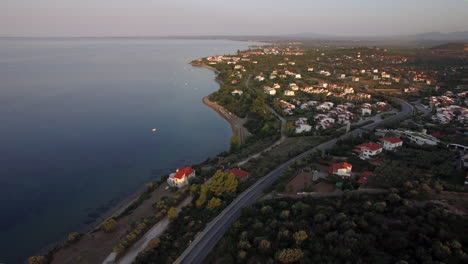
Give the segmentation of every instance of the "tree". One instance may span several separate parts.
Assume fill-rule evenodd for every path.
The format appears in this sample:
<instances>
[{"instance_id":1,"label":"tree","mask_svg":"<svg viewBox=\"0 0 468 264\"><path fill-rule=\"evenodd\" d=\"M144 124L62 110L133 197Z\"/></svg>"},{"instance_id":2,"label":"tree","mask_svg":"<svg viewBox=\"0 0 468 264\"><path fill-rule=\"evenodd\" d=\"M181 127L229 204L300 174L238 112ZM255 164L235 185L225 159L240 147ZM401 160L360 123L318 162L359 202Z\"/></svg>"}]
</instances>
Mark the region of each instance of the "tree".
<instances>
[{"instance_id":1,"label":"tree","mask_svg":"<svg viewBox=\"0 0 468 264\"><path fill-rule=\"evenodd\" d=\"M204 185L201 185L199 198L197 199L196 204L197 207L201 207L202 206L206 203L208 190L209 190L209 186L206 184L202 184Z\"/></svg>"},{"instance_id":2,"label":"tree","mask_svg":"<svg viewBox=\"0 0 468 264\"><path fill-rule=\"evenodd\" d=\"M148 244L146 248L145 249L146 252L153 250L159 247L160 243L160 239L158 238L153 238L155 239L151 239Z\"/></svg>"},{"instance_id":3,"label":"tree","mask_svg":"<svg viewBox=\"0 0 468 264\"><path fill-rule=\"evenodd\" d=\"M222 202L221 199L214 197L208 202L208 203L206 207L207 209L211 210L216 208L220 206Z\"/></svg>"},{"instance_id":4,"label":"tree","mask_svg":"<svg viewBox=\"0 0 468 264\"><path fill-rule=\"evenodd\" d=\"M224 173L223 171L219 170L218 170L212 178L210 184L209 183L210 191L213 192L216 196L220 196L226 193L234 193L237 189L238 182L237 181L236 176L231 173Z\"/></svg>"},{"instance_id":5,"label":"tree","mask_svg":"<svg viewBox=\"0 0 468 264\"><path fill-rule=\"evenodd\" d=\"M77 242L81 236L81 234L77 232L73 232L69 234L67 238L67 243L70 244Z\"/></svg>"},{"instance_id":6,"label":"tree","mask_svg":"<svg viewBox=\"0 0 468 264\"><path fill-rule=\"evenodd\" d=\"M253 101L252 105L251 112L261 116L266 113L265 108L265 95L263 92L259 92L261 93L258 93L257 98Z\"/></svg>"},{"instance_id":7,"label":"tree","mask_svg":"<svg viewBox=\"0 0 468 264\"><path fill-rule=\"evenodd\" d=\"M301 230L302 231L295 232L293 235L294 238L297 244L300 244L308 238L308 236L306 232Z\"/></svg>"},{"instance_id":8,"label":"tree","mask_svg":"<svg viewBox=\"0 0 468 264\"><path fill-rule=\"evenodd\" d=\"M304 255L301 249L285 249L278 252L278 253L276 257L278 261L279 261L282 263L291 263L299 261L303 256Z\"/></svg>"},{"instance_id":9,"label":"tree","mask_svg":"<svg viewBox=\"0 0 468 264\"><path fill-rule=\"evenodd\" d=\"M240 146L240 139L235 133L231 138L230 143L231 145L230 150L233 152L235 152L239 150Z\"/></svg>"},{"instance_id":10,"label":"tree","mask_svg":"<svg viewBox=\"0 0 468 264\"><path fill-rule=\"evenodd\" d=\"M109 233L110 232L114 231L117 228L118 224L116 220L112 218L105 220L101 225L101 227L104 231Z\"/></svg>"},{"instance_id":11,"label":"tree","mask_svg":"<svg viewBox=\"0 0 468 264\"><path fill-rule=\"evenodd\" d=\"M28 262L26 263L31 264L46 264L46 262L47 262L45 257L43 256L33 256L29 258L28 257Z\"/></svg>"},{"instance_id":12,"label":"tree","mask_svg":"<svg viewBox=\"0 0 468 264\"><path fill-rule=\"evenodd\" d=\"M172 207L168 210L168 211L167 215L170 221L174 221L178 216L178 212L176 208Z\"/></svg>"},{"instance_id":13,"label":"tree","mask_svg":"<svg viewBox=\"0 0 468 264\"><path fill-rule=\"evenodd\" d=\"M267 240L264 239L260 241L259 244L259 248L264 249L269 249L271 247L271 243Z\"/></svg>"}]
</instances>

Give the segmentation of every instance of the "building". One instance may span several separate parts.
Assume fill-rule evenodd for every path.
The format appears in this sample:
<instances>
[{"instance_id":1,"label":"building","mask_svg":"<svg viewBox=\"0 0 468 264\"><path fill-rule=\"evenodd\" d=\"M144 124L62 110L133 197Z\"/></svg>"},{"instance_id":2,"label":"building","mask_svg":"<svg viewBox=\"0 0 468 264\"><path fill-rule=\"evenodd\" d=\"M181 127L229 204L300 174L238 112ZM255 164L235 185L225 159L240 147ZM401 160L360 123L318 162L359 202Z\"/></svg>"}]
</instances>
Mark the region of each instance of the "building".
<instances>
[{"instance_id":1,"label":"building","mask_svg":"<svg viewBox=\"0 0 468 264\"><path fill-rule=\"evenodd\" d=\"M364 171L360 173L361 175L359 176L361 176L357 182L361 185L366 183L368 178L373 174L372 172L368 171Z\"/></svg>"},{"instance_id":2,"label":"building","mask_svg":"<svg viewBox=\"0 0 468 264\"><path fill-rule=\"evenodd\" d=\"M421 145L428 145L433 146L437 145L440 141L436 138L432 136L428 135L424 133L411 131L401 131L402 136L403 135L411 141L416 144Z\"/></svg>"},{"instance_id":3,"label":"building","mask_svg":"<svg viewBox=\"0 0 468 264\"><path fill-rule=\"evenodd\" d=\"M291 90L285 90L284 93L285 96L295 96L295 92Z\"/></svg>"},{"instance_id":4,"label":"building","mask_svg":"<svg viewBox=\"0 0 468 264\"><path fill-rule=\"evenodd\" d=\"M382 152L383 149L381 145L376 143L370 142L368 143L361 144L355 147L353 151L354 152L359 155L360 158L364 160L367 159L371 159L375 157Z\"/></svg>"},{"instance_id":5,"label":"building","mask_svg":"<svg viewBox=\"0 0 468 264\"><path fill-rule=\"evenodd\" d=\"M230 170L227 172L231 173L236 176L239 180L243 180L247 178L250 175L249 172L243 170L239 168L234 168Z\"/></svg>"},{"instance_id":6,"label":"building","mask_svg":"<svg viewBox=\"0 0 468 264\"><path fill-rule=\"evenodd\" d=\"M167 178L167 183L172 187L176 187L181 188L188 185L189 183L189 179L195 176L195 170L194 170L190 167L186 167L182 169L177 169L175 173L170 174L168 180Z\"/></svg>"},{"instance_id":7,"label":"building","mask_svg":"<svg viewBox=\"0 0 468 264\"><path fill-rule=\"evenodd\" d=\"M351 177L352 165L348 163L344 162L339 163L335 164L329 167L329 173L343 177Z\"/></svg>"},{"instance_id":8,"label":"building","mask_svg":"<svg viewBox=\"0 0 468 264\"><path fill-rule=\"evenodd\" d=\"M312 128L307 122L307 118L300 118L294 121L295 130L295 133L298 134L305 132L310 132Z\"/></svg>"},{"instance_id":9,"label":"building","mask_svg":"<svg viewBox=\"0 0 468 264\"><path fill-rule=\"evenodd\" d=\"M396 137L385 137L380 139L381 143L382 142L384 150L393 151L402 146L403 145L403 141L400 138Z\"/></svg>"},{"instance_id":10,"label":"building","mask_svg":"<svg viewBox=\"0 0 468 264\"><path fill-rule=\"evenodd\" d=\"M276 94L276 90L274 88L268 87L264 87L264 91L265 93L270 95L274 95Z\"/></svg>"},{"instance_id":11,"label":"building","mask_svg":"<svg viewBox=\"0 0 468 264\"><path fill-rule=\"evenodd\" d=\"M233 95L237 95L241 96L243 93L243 91L239 90L235 90L230 93Z\"/></svg>"}]
</instances>

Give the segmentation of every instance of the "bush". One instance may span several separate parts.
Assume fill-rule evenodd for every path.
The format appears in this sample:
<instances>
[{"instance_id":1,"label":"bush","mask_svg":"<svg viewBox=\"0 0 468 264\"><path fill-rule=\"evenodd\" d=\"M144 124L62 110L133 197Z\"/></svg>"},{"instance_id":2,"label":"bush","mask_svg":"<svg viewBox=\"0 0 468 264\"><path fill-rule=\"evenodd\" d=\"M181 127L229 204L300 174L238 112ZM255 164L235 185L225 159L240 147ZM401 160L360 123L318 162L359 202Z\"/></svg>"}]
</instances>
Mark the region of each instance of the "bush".
<instances>
[{"instance_id":1,"label":"bush","mask_svg":"<svg viewBox=\"0 0 468 264\"><path fill-rule=\"evenodd\" d=\"M68 235L66 243L68 244L72 244L78 242L82 235L83 234L81 234L77 232L73 232Z\"/></svg>"},{"instance_id":2,"label":"bush","mask_svg":"<svg viewBox=\"0 0 468 264\"><path fill-rule=\"evenodd\" d=\"M118 224L116 220L112 218L108 219L101 224L101 229L102 227L103 231L108 233L113 231L117 228Z\"/></svg>"}]
</instances>

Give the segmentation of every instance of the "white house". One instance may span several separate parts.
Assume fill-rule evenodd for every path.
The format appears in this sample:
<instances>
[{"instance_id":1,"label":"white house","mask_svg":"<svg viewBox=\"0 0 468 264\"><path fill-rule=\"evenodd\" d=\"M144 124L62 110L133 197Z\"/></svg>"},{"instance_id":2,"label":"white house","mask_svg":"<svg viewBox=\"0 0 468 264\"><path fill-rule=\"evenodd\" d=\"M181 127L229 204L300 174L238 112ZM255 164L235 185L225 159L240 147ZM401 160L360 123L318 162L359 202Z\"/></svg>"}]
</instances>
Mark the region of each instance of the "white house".
<instances>
[{"instance_id":1,"label":"white house","mask_svg":"<svg viewBox=\"0 0 468 264\"><path fill-rule=\"evenodd\" d=\"M367 115L371 115L372 113L371 109L367 108L362 108L361 111L361 115L363 116Z\"/></svg>"},{"instance_id":2,"label":"white house","mask_svg":"<svg viewBox=\"0 0 468 264\"><path fill-rule=\"evenodd\" d=\"M194 170L190 167L186 167L182 169L177 169L175 173L170 174L168 179L167 180L167 184L168 182L169 186L181 188L188 185L189 183L189 179L195 176L195 170Z\"/></svg>"},{"instance_id":3,"label":"white house","mask_svg":"<svg viewBox=\"0 0 468 264\"><path fill-rule=\"evenodd\" d=\"M385 137L380 139L380 140L383 144L383 147L385 150L392 151L402 146L403 145L403 141L400 138L396 137Z\"/></svg>"},{"instance_id":4,"label":"white house","mask_svg":"<svg viewBox=\"0 0 468 264\"><path fill-rule=\"evenodd\" d=\"M295 96L295 92L291 90L285 90L284 93L285 96Z\"/></svg>"},{"instance_id":5,"label":"white house","mask_svg":"<svg viewBox=\"0 0 468 264\"><path fill-rule=\"evenodd\" d=\"M243 91L239 90L235 90L230 93L233 95L237 95L241 96L243 93Z\"/></svg>"},{"instance_id":6,"label":"white house","mask_svg":"<svg viewBox=\"0 0 468 264\"><path fill-rule=\"evenodd\" d=\"M295 91L299 90L299 86L295 83L290 83L289 86L290 89L294 91Z\"/></svg>"},{"instance_id":7,"label":"white house","mask_svg":"<svg viewBox=\"0 0 468 264\"><path fill-rule=\"evenodd\" d=\"M360 158L364 160L373 158L382 152L383 149L381 145L380 144L369 142L371 143L367 143L361 144L355 147L353 151L354 152L359 155Z\"/></svg>"},{"instance_id":8,"label":"white house","mask_svg":"<svg viewBox=\"0 0 468 264\"><path fill-rule=\"evenodd\" d=\"M257 81L264 81L265 79L266 78L260 75L256 76L254 79Z\"/></svg>"},{"instance_id":9,"label":"white house","mask_svg":"<svg viewBox=\"0 0 468 264\"><path fill-rule=\"evenodd\" d=\"M266 86L265 88L264 86L264 91L265 93L270 95L274 95L276 94L276 90L273 88Z\"/></svg>"},{"instance_id":10,"label":"white house","mask_svg":"<svg viewBox=\"0 0 468 264\"><path fill-rule=\"evenodd\" d=\"M344 162L340 163L338 163L331 166L328 173L333 174L343 177L351 177L352 165L348 163Z\"/></svg>"},{"instance_id":11,"label":"white house","mask_svg":"<svg viewBox=\"0 0 468 264\"><path fill-rule=\"evenodd\" d=\"M423 133L411 131L400 131L400 133L407 137L410 141L419 145L430 145L434 146L438 144L440 141L436 138L430 135Z\"/></svg>"}]
</instances>

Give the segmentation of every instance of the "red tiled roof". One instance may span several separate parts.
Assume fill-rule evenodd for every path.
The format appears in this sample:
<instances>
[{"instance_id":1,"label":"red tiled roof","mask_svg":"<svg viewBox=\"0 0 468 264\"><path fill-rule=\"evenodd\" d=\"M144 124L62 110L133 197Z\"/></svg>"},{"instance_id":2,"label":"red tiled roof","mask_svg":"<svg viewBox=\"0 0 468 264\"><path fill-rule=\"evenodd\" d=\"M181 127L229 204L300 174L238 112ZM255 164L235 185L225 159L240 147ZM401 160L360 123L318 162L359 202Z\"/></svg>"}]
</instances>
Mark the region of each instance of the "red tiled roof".
<instances>
[{"instance_id":1,"label":"red tiled roof","mask_svg":"<svg viewBox=\"0 0 468 264\"><path fill-rule=\"evenodd\" d=\"M249 176L249 173L241 169L237 168L234 168L228 171L233 174L240 179L243 179Z\"/></svg>"},{"instance_id":2,"label":"red tiled roof","mask_svg":"<svg viewBox=\"0 0 468 264\"><path fill-rule=\"evenodd\" d=\"M367 149L371 151L374 151L382 148L383 147L379 144L370 142L371 143L367 143L361 144L357 146L356 147L356 148L363 149Z\"/></svg>"},{"instance_id":3,"label":"red tiled roof","mask_svg":"<svg viewBox=\"0 0 468 264\"><path fill-rule=\"evenodd\" d=\"M342 163L337 163L332 165L331 167L330 165L329 173L333 173L340 169L352 169L352 165L348 163L344 162L340 162Z\"/></svg>"},{"instance_id":4,"label":"red tiled roof","mask_svg":"<svg viewBox=\"0 0 468 264\"><path fill-rule=\"evenodd\" d=\"M176 175L174 177L178 179L181 179L187 176L193 172L194 170L190 167L185 167L185 168L177 170Z\"/></svg>"},{"instance_id":5,"label":"red tiled roof","mask_svg":"<svg viewBox=\"0 0 468 264\"><path fill-rule=\"evenodd\" d=\"M366 183L367 180L369 176L373 174L373 172L367 171L363 171L365 172L361 172L361 177L358 181L359 184L363 184Z\"/></svg>"},{"instance_id":6,"label":"red tiled roof","mask_svg":"<svg viewBox=\"0 0 468 264\"><path fill-rule=\"evenodd\" d=\"M441 138L445 136L444 135L438 132L434 132L436 133L431 133L430 135L437 138Z\"/></svg>"},{"instance_id":7,"label":"red tiled roof","mask_svg":"<svg viewBox=\"0 0 468 264\"><path fill-rule=\"evenodd\" d=\"M402 140L400 138L396 137L385 137L380 139L381 141L385 141L389 142L393 144L402 142Z\"/></svg>"}]
</instances>

